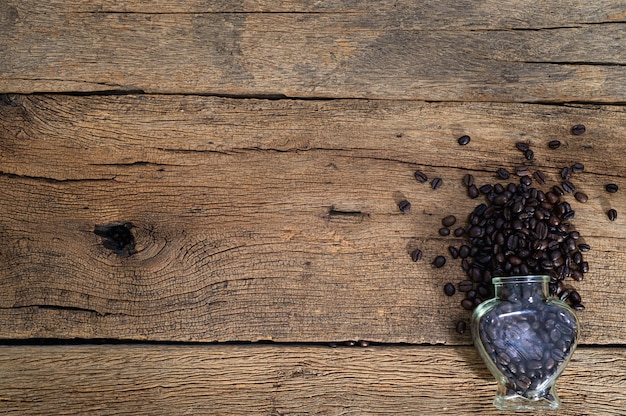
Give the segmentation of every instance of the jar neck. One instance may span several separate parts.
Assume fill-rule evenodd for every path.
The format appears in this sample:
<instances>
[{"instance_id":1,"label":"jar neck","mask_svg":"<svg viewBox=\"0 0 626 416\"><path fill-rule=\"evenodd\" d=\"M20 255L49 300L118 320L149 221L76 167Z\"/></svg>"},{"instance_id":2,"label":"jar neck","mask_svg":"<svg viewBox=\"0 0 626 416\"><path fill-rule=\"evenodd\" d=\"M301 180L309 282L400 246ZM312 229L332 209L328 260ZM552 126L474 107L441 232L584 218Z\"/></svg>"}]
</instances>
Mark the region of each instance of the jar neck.
<instances>
[{"instance_id":1,"label":"jar neck","mask_svg":"<svg viewBox=\"0 0 626 416\"><path fill-rule=\"evenodd\" d=\"M507 301L516 302L520 301L539 302L547 299L549 292L548 286L549 282L549 276L539 275L534 275L530 276L519 276L499 277L493 278L495 297L503 301Z\"/></svg>"}]
</instances>

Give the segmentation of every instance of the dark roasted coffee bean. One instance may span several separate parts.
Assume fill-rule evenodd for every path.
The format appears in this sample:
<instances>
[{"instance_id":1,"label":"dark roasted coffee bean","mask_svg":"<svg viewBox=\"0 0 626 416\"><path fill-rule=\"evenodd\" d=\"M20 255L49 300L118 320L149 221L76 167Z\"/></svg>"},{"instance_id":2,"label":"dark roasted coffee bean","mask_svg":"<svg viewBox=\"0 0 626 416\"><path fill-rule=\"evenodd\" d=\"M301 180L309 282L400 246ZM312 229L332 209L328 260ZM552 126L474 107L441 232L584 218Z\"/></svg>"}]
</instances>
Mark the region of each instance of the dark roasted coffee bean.
<instances>
[{"instance_id":1,"label":"dark roasted coffee bean","mask_svg":"<svg viewBox=\"0 0 626 416\"><path fill-rule=\"evenodd\" d=\"M616 193L618 190L619 189L617 184L611 183L606 185L605 186L605 190L610 193Z\"/></svg>"},{"instance_id":2,"label":"dark roasted coffee bean","mask_svg":"<svg viewBox=\"0 0 626 416\"><path fill-rule=\"evenodd\" d=\"M529 160L533 160L534 158L534 152L530 149L529 149L524 152L524 154L526 159Z\"/></svg>"},{"instance_id":3,"label":"dark roasted coffee bean","mask_svg":"<svg viewBox=\"0 0 626 416\"><path fill-rule=\"evenodd\" d=\"M433 261L433 263L432 263L436 268L440 268L444 266L446 262L446 258L443 256L437 256Z\"/></svg>"},{"instance_id":4,"label":"dark roasted coffee bean","mask_svg":"<svg viewBox=\"0 0 626 416\"><path fill-rule=\"evenodd\" d=\"M552 187L552 191L557 195L561 196L565 193L563 189L557 185L555 185Z\"/></svg>"},{"instance_id":5,"label":"dark roasted coffee bean","mask_svg":"<svg viewBox=\"0 0 626 416\"><path fill-rule=\"evenodd\" d=\"M571 130L573 135L579 135L583 134L586 130L586 127L582 124L576 124L578 125L574 125Z\"/></svg>"},{"instance_id":6,"label":"dark roasted coffee bean","mask_svg":"<svg viewBox=\"0 0 626 416\"><path fill-rule=\"evenodd\" d=\"M455 286L451 283L446 283L444 286L444 291L445 295L449 296L453 296L454 295L456 291Z\"/></svg>"},{"instance_id":7,"label":"dark roasted coffee bean","mask_svg":"<svg viewBox=\"0 0 626 416\"><path fill-rule=\"evenodd\" d=\"M505 190L505 189L503 185L499 183L498 183L493 186L493 192L495 192L497 194L502 194Z\"/></svg>"},{"instance_id":8,"label":"dark roasted coffee bean","mask_svg":"<svg viewBox=\"0 0 626 416\"><path fill-rule=\"evenodd\" d=\"M521 142L517 142L515 145L515 146L518 150L522 152L527 152L525 151L529 150L529 144Z\"/></svg>"},{"instance_id":9,"label":"dark roasted coffee bean","mask_svg":"<svg viewBox=\"0 0 626 416\"><path fill-rule=\"evenodd\" d=\"M465 174L463 178L463 184L467 187L468 187L474 184L474 179L473 175L468 173L469 174Z\"/></svg>"},{"instance_id":10,"label":"dark roasted coffee bean","mask_svg":"<svg viewBox=\"0 0 626 416\"><path fill-rule=\"evenodd\" d=\"M479 196L479 192L477 187L476 186L472 184L467 188L468 196L473 199L477 198Z\"/></svg>"},{"instance_id":11,"label":"dark roasted coffee bean","mask_svg":"<svg viewBox=\"0 0 626 416\"><path fill-rule=\"evenodd\" d=\"M474 284L473 283L473 282L469 280L464 280L466 281L461 281L458 286L460 292L468 292L473 289Z\"/></svg>"},{"instance_id":12,"label":"dark roasted coffee bean","mask_svg":"<svg viewBox=\"0 0 626 416\"><path fill-rule=\"evenodd\" d=\"M431 185L432 189L437 190L435 189L439 189L443 184L443 180L441 178L437 177L432 180Z\"/></svg>"},{"instance_id":13,"label":"dark roasted coffee bean","mask_svg":"<svg viewBox=\"0 0 626 416\"><path fill-rule=\"evenodd\" d=\"M551 149L556 149L560 147L561 146L561 142L558 140L553 140L548 143L548 147Z\"/></svg>"},{"instance_id":14,"label":"dark roasted coffee bean","mask_svg":"<svg viewBox=\"0 0 626 416\"><path fill-rule=\"evenodd\" d=\"M577 291L574 290L570 292L568 299L572 304L579 304L581 301L581 297Z\"/></svg>"},{"instance_id":15,"label":"dark roasted coffee bean","mask_svg":"<svg viewBox=\"0 0 626 416\"><path fill-rule=\"evenodd\" d=\"M455 328L457 333L462 334L466 331L466 322L461 320L459 320L456 324Z\"/></svg>"},{"instance_id":16,"label":"dark roasted coffee bean","mask_svg":"<svg viewBox=\"0 0 626 416\"><path fill-rule=\"evenodd\" d=\"M497 176L501 179L508 179L510 176L510 174L507 169L503 168L500 168L496 170L496 172Z\"/></svg>"},{"instance_id":17,"label":"dark roasted coffee bean","mask_svg":"<svg viewBox=\"0 0 626 416\"><path fill-rule=\"evenodd\" d=\"M586 252L590 251L591 247L588 244L582 243L578 245L579 250L582 252Z\"/></svg>"},{"instance_id":18,"label":"dark roasted coffee bean","mask_svg":"<svg viewBox=\"0 0 626 416\"><path fill-rule=\"evenodd\" d=\"M524 176L520 178L520 184L521 184L528 187L529 186L532 184L532 180L531 180L530 176Z\"/></svg>"},{"instance_id":19,"label":"dark roasted coffee bean","mask_svg":"<svg viewBox=\"0 0 626 416\"><path fill-rule=\"evenodd\" d=\"M411 253L411 257L414 262L417 262L421 260L423 255L422 251L420 249L416 249Z\"/></svg>"},{"instance_id":20,"label":"dark roasted coffee bean","mask_svg":"<svg viewBox=\"0 0 626 416\"><path fill-rule=\"evenodd\" d=\"M575 189L575 187L570 181L566 180L562 182L562 188L565 192L569 193L573 193Z\"/></svg>"},{"instance_id":21,"label":"dark roasted coffee bean","mask_svg":"<svg viewBox=\"0 0 626 416\"><path fill-rule=\"evenodd\" d=\"M428 181L428 176L419 170L416 170L414 174L415 177L417 181L421 182L419 183L424 183Z\"/></svg>"},{"instance_id":22,"label":"dark roasted coffee bean","mask_svg":"<svg viewBox=\"0 0 626 416\"><path fill-rule=\"evenodd\" d=\"M529 176L531 173L528 167L526 166L519 166L515 168L515 173L516 171L517 176Z\"/></svg>"},{"instance_id":23,"label":"dark roasted coffee bean","mask_svg":"<svg viewBox=\"0 0 626 416\"><path fill-rule=\"evenodd\" d=\"M571 171L569 167L563 167L560 172L561 177L563 180L567 180L570 179L571 175Z\"/></svg>"},{"instance_id":24,"label":"dark roasted coffee bean","mask_svg":"<svg viewBox=\"0 0 626 416\"><path fill-rule=\"evenodd\" d=\"M533 176L537 182L538 183L541 185L542 185L546 183L546 179L545 175L542 171L538 170L533 173Z\"/></svg>"},{"instance_id":25,"label":"dark roasted coffee bean","mask_svg":"<svg viewBox=\"0 0 626 416\"><path fill-rule=\"evenodd\" d=\"M457 248L453 246L449 246L448 249L448 250L450 254L453 259L457 259L459 256L458 250Z\"/></svg>"},{"instance_id":26,"label":"dark roasted coffee bean","mask_svg":"<svg viewBox=\"0 0 626 416\"><path fill-rule=\"evenodd\" d=\"M479 189L480 193L485 194L487 194L493 190L493 186L489 184L484 184L486 185L482 185Z\"/></svg>"},{"instance_id":27,"label":"dark roasted coffee bean","mask_svg":"<svg viewBox=\"0 0 626 416\"><path fill-rule=\"evenodd\" d=\"M446 227L449 227L455 224L456 222L456 217L453 215L448 215L442 219L442 225Z\"/></svg>"},{"instance_id":28,"label":"dark roasted coffee bean","mask_svg":"<svg viewBox=\"0 0 626 416\"><path fill-rule=\"evenodd\" d=\"M581 163L577 162L572 165L571 170L574 173L580 173L584 171L584 165Z\"/></svg>"},{"instance_id":29,"label":"dark roasted coffee bean","mask_svg":"<svg viewBox=\"0 0 626 416\"><path fill-rule=\"evenodd\" d=\"M411 207L411 203L410 202L406 200L403 200L398 203L398 207L400 211L404 213L408 213L409 212Z\"/></svg>"},{"instance_id":30,"label":"dark roasted coffee bean","mask_svg":"<svg viewBox=\"0 0 626 416\"><path fill-rule=\"evenodd\" d=\"M450 234L450 229L446 227L443 227L438 230L439 235L444 236L449 236Z\"/></svg>"},{"instance_id":31,"label":"dark roasted coffee bean","mask_svg":"<svg viewBox=\"0 0 626 416\"><path fill-rule=\"evenodd\" d=\"M464 299L461 301L461 305L464 309L468 310L472 310L474 307L474 303L472 300L468 299Z\"/></svg>"},{"instance_id":32,"label":"dark roasted coffee bean","mask_svg":"<svg viewBox=\"0 0 626 416\"><path fill-rule=\"evenodd\" d=\"M545 194L546 201L551 204L555 204L560 201L560 198L558 194L552 191L550 191ZM548 208L551 209L551 208L552 207Z\"/></svg>"},{"instance_id":33,"label":"dark roasted coffee bean","mask_svg":"<svg viewBox=\"0 0 626 416\"><path fill-rule=\"evenodd\" d=\"M574 196L576 200L582 203L586 203L588 200L588 196L584 193L579 191L575 193Z\"/></svg>"},{"instance_id":34,"label":"dark roasted coffee bean","mask_svg":"<svg viewBox=\"0 0 626 416\"><path fill-rule=\"evenodd\" d=\"M470 252L470 247L466 245L462 245L459 249L459 257L461 257L463 259L467 258L469 256Z\"/></svg>"},{"instance_id":35,"label":"dark roasted coffee bean","mask_svg":"<svg viewBox=\"0 0 626 416\"><path fill-rule=\"evenodd\" d=\"M582 311L586 308L585 307L582 303L580 303L573 305L572 308L577 311Z\"/></svg>"},{"instance_id":36,"label":"dark roasted coffee bean","mask_svg":"<svg viewBox=\"0 0 626 416\"><path fill-rule=\"evenodd\" d=\"M470 141L471 139L469 135L464 135L460 137L459 136L458 141L459 145L467 145Z\"/></svg>"},{"instance_id":37,"label":"dark roasted coffee bean","mask_svg":"<svg viewBox=\"0 0 626 416\"><path fill-rule=\"evenodd\" d=\"M588 262L583 261L583 262L580 263L579 268L582 273L588 273L589 269L589 267Z\"/></svg>"},{"instance_id":38,"label":"dark roasted coffee bean","mask_svg":"<svg viewBox=\"0 0 626 416\"><path fill-rule=\"evenodd\" d=\"M465 231L463 227L459 227L455 229L453 234L454 234L455 237L459 237L463 235Z\"/></svg>"},{"instance_id":39,"label":"dark roasted coffee bean","mask_svg":"<svg viewBox=\"0 0 626 416\"><path fill-rule=\"evenodd\" d=\"M617 217L617 212L615 209L611 209L607 211L607 215L610 221L615 221Z\"/></svg>"},{"instance_id":40,"label":"dark roasted coffee bean","mask_svg":"<svg viewBox=\"0 0 626 416\"><path fill-rule=\"evenodd\" d=\"M576 281L580 281L583 280L583 274L582 272L578 270L574 270L571 275L572 279Z\"/></svg>"}]
</instances>

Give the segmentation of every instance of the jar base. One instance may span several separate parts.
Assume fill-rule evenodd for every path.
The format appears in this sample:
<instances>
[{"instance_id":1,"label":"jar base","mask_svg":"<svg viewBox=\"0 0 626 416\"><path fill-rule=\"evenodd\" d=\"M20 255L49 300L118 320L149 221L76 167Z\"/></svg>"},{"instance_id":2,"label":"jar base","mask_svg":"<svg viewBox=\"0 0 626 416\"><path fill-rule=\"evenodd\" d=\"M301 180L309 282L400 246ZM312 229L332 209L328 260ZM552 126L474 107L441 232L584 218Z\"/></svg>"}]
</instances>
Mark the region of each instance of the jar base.
<instances>
[{"instance_id":1,"label":"jar base","mask_svg":"<svg viewBox=\"0 0 626 416\"><path fill-rule=\"evenodd\" d=\"M549 409L557 409L560 405L560 401L556 394L556 393L539 396L535 399L530 399L516 393L508 393L510 394L499 393L494 400L493 405L500 410L505 410L509 411L514 410L526 410Z\"/></svg>"}]
</instances>

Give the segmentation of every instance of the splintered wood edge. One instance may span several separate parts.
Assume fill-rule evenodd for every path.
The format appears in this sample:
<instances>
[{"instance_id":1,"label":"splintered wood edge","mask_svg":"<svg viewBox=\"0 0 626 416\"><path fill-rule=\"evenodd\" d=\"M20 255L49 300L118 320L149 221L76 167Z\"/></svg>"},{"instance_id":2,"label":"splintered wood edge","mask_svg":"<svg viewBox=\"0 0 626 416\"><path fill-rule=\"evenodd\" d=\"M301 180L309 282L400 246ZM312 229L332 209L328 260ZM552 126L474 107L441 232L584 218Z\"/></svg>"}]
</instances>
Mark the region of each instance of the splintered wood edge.
<instances>
[{"instance_id":1,"label":"splintered wood edge","mask_svg":"<svg viewBox=\"0 0 626 416\"><path fill-rule=\"evenodd\" d=\"M340 414L469 414L502 415L492 405L496 383L472 347L411 346L347 347L256 345L197 345L193 346L123 345L101 345L96 346L22 346L0 347L0 387L4 414L49 415L51 410L65 414L81 413L114 415L193 414L300 414L307 413ZM579 348L556 386L563 404L559 411L541 414L583 414L622 415L626 404L626 350L611 348Z\"/></svg>"}]
</instances>

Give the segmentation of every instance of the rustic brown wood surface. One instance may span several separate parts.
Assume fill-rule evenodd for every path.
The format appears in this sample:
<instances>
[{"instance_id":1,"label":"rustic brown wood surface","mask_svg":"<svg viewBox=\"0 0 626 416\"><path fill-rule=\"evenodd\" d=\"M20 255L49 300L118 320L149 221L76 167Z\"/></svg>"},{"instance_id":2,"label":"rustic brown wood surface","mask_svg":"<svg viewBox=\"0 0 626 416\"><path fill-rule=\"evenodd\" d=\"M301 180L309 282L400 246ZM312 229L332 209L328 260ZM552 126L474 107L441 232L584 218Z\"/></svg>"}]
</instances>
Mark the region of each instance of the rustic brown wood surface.
<instances>
[{"instance_id":1,"label":"rustic brown wood surface","mask_svg":"<svg viewBox=\"0 0 626 416\"><path fill-rule=\"evenodd\" d=\"M0 401L4 414L20 414L27 405L31 415L67 414L121 415L246 414L298 414L353 415L371 414L508 415L492 407L491 402L495 394L495 383L472 347L397 347L343 348L284 346L103 346L0 347ZM623 415L626 407L626 353L624 349L602 348L581 348L575 354L556 387L563 404L558 412L546 412L541 415Z\"/></svg>"},{"instance_id":2,"label":"rustic brown wood surface","mask_svg":"<svg viewBox=\"0 0 626 416\"><path fill-rule=\"evenodd\" d=\"M626 325L622 319L626 281L626 106L626 5L620 1L445 0L215 1L1 0L0 5L0 349L0 414L41 414L499 414L491 404L496 383L477 356L468 333L456 334L454 324L470 315L459 307L461 297L445 298L441 286L465 278L457 260L435 270L429 262L462 240L437 234L442 216L454 213L463 223L478 201L467 198L460 178L471 172L479 184L495 181L494 169L525 164L545 172L551 184L557 181L559 168L581 161L586 167L572 182L590 196L586 205L568 199L576 211L573 223L593 249L585 256L592 269L576 286L583 298L581 346L557 386L564 404L558 415L626 415ZM438 191L413 179L416 168L445 181ZM374 340L371 348L325 346L343 340ZM529 143L536 155L531 164L513 146L518 141ZM403 197L412 201L411 212L403 215L396 206ZM419 246L425 254L420 264L411 261L410 252ZM584 135L571 135L572 124L585 123ZM455 139L469 133L472 141L462 148ZM621 186L615 195L603 191L608 182ZM610 207L619 211L615 223L605 216ZM199 344L195 341L243 341L247 343ZM564 142L558 150L547 149L548 140ZM115 243L131 237L134 241L123 249ZM246 342L263 340L279 343L257 345ZM105 238L114 229L118 239Z\"/></svg>"},{"instance_id":3,"label":"rustic brown wood surface","mask_svg":"<svg viewBox=\"0 0 626 416\"><path fill-rule=\"evenodd\" d=\"M625 254L623 215L611 223L605 213L608 208L626 206L624 193L608 194L602 185L614 181L625 188L626 113L622 107L577 107L512 104L429 104L413 102L239 100L198 97L133 96L110 97L17 96L1 108L2 154L1 192L2 286L0 297L0 336L5 338L62 337L201 341L262 340L308 342L359 339L390 342L468 344L470 338L453 333L455 320L468 315L457 306L461 298L444 298L442 284L464 280L459 259L438 270L428 264L450 244L460 245L461 239L437 237L442 216L453 213L463 220L479 202L467 198L460 178L471 171L480 183L493 181L497 166L517 166L525 160L513 144L521 139L533 145L536 156L531 168L544 170L555 184L560 167L580 160L586 169L572 181L591 198L583 205L569 198L577 212L574 223L593 250L587 256L592 270L578 287L588 308L583 314L583 343L609 344L626 342L622 315ZM96 225L133 223L137 253L121 257L106 248L93 230ZM444 179L444 186L436 191L412 178L416 168ZM414 203L410 214L402 214L396 206L401 194ZM422 262L413 264L408 252L418 245L426 253ZM589 131L581 137L567 132L577 122L585 122ZM475 137L469 145L461 148L455 139L464 132ZM553 139L562 139L563 148L551 151L545 143Z\"/></svg>"},{"instance_id":4,"label":"rustic brown wood surface","mask_svg":"<svg viewBox=\"0 0 626 416\"><path fill-rule=\"evenodd\" d=\"M325 7L312 2L304 5L282 2L272 7L269 2L250 7L249 2L225 1L207 7L205 2L151 2L115 2L111 5L100 2L17 0L4 0L0 5L0 89L10 92L124 90L141 90L154 93L184 93L285 96L473 101L566 101L623 102L626 95L626 42L624 38L626 11L623 2L603 1L582 5L576 1L551 2L539 5L531 1L455 1L403 2L370 0L357 6L352 2L332 2Z\"/></svg>"}]
</instances>

